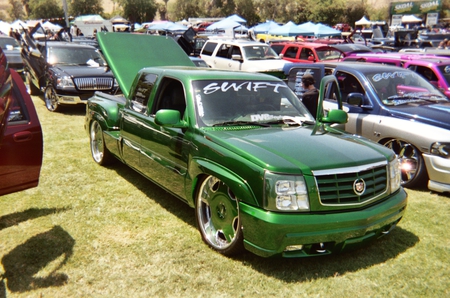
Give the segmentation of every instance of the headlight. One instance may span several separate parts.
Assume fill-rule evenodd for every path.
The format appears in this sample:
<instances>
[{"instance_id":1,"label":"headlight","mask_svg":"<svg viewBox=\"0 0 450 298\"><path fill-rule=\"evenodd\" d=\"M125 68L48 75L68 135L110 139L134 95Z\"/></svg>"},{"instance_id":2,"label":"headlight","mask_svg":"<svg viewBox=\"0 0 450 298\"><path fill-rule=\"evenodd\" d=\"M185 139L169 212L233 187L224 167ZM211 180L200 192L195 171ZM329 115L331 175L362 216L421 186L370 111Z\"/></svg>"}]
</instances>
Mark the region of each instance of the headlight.
<instances>
[{"instance_id":1,"label":"headlight","mask_svg":"<svg viewBox=\"0 0 450 298\"><path fill-rule=\"evenodd\" d=\"M446 158L448 158L450 155L449 156L450 150L450 144L446 143L445 143L436 142L431 145L430 152L432 154Z\"/></svg>"},{"instance_id":2,"label":"headlight","mask_svg":"<svg viewBox=\"0 0 450 298\"><path fill-rule=\"evenodd\" d=\"M394 192L400 188L401 180L401 171L399 162L397 157L395 157L389 164L389 177L391 193L393 193Z\"/></svg>"},{"instance_id":3,"label":"headlight","mask_svg":"<svg viewBox=\"0 0 450 298\"><path fill-rule=\"evenodd\" d=\"M64 76L57 79L57 87L62 87L60 88L69 87L75 87L73 83L73 81L71 77L69 76Z\"/></svg>"},{"instance_id":4,"label":"headlight","mask_svg":"<svg viewBox=\"0 0 450 298\"><path fill-rule=\"evenodd\" d=\"M268 210L277 211L310 211L309 200L306 184L303 176L283 175L269 172L265 172L265 205Z\"/></svg>"}]
</instances>

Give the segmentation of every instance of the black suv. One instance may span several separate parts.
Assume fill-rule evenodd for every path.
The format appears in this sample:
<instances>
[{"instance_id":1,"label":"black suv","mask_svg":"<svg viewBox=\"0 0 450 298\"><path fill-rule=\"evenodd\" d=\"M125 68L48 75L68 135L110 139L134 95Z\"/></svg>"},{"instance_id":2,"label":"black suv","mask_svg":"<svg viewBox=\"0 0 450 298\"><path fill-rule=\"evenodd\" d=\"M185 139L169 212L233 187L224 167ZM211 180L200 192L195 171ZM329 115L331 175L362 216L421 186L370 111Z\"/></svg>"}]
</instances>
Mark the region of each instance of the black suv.
<instances>
[{"instance_id":1,"label":"black suv","mask_svg":"<svg viewBox=\"0 0 450 298\"><path fill-rule=\"evenodd\" d=\"M98 49L89 45L73 43L74 42L53 41L37 42L27 39L28 45L23 47L22 55L25 65L26 77L28 82L31 95L39 95L43 90L46 106L49 111L56 111L60 105L85 104L95 91L101 91L109 93L114 93L118 90L118 86L112 72L101 55Z\"/></svg>"}]
</instances>

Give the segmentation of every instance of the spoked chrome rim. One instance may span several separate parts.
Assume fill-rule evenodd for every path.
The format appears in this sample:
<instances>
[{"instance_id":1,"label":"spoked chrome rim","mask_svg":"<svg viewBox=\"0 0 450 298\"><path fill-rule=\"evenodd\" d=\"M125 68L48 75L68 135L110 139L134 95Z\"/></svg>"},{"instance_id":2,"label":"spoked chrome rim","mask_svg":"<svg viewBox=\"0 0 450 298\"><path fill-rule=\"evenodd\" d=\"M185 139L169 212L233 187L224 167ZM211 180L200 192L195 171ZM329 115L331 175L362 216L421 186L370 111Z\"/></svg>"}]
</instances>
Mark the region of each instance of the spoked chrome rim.
<instances>
[{"instance_id":1,"label":"spoked chrome rim","mask_svg":"<svg viewBox=\"0 0 450 298\"><path fill-rule=\"evenodd\" d=\"M236 197L229 188L221 181L213 176L209 176L202 183L199 190L197 205L196 210L198 218L200 230L204 237L205 241L214 248L218 250L222 250L227 248L235 242L239 227L239 215Z\"/></svg>"},{"instance_id":2,"label":"spoked chrome rim","mask_svg":"<svg viewBox=\"0 0 450 298\"><path fill-rule=\"evenodd\" d=\"M385 143L385 146L389 148L395 152L399 161L401 172L401 183L402 185L411 181L416 178L419 171L421 156L420 152L412 145L406 142L395 139L392 139Z\"/></svg>"},{"instance_id":3,"label":"spoked chrome rim","mask_svg":"<svg viewBox=\"0 0 450 298\"><path fill-rule=\"evenodd\" d=\"M56 95L53 90L52 88L46 88L45 93L45 100L46 106L49 111L55 111L57 108L57 102Z\"/></svg>"},{"instance_id":4,"label":"spoked chrome rim","mask_svg":"<svg viewBox=\"0 0 450 298\"><path fill-rule=\"evenodd\" d=\"M91 152L94 159L98 164L102 161L104 153L104 145L103 138L102 129L100 125L97 121L94 121L91 126L90 132L91 146Z\"/></svg>"}]
</instances>

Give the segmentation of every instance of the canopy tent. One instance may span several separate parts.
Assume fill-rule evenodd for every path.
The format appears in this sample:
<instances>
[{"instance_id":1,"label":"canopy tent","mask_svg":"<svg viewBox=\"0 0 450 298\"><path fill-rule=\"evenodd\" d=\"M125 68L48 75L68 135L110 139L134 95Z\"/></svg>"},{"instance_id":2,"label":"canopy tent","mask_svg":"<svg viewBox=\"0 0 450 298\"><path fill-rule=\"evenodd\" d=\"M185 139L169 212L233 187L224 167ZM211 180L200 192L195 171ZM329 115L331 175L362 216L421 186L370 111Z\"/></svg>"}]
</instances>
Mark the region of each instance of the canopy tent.
<instances>
[{"instance_id":1,"label":"canopy tent","mask_svg":"<svg viewBox=\"0 0 450 298\"><path fill-rule=\"evenodd\" d=\"M60 25L54 24L48 21L47 21L43 23L42 26L44 29L54 31L58 31L63 28Z\"/></svg>"},{"instance_id":2,"label":"canopy tent","mask_svg":"<svg viewBox=\"0 0 450 298\"><path fill-rule=\"evenodd\" d=\"M402 17L402 23L421 23L422 21L423 20L413 15L405 15L403 16Z\"/></svg>"},{"instance_id":3,"label":"canopy tent","mask_svg":"<svg viewBox=\"0 0 450 298\"><path fill-rule=\"evenodd\" d=\"M148 28L150 30L171 31L185 31L189 28L188 27L181 24L179 24L172 22L168 21L166 22L162 22L150 25Z\"/></svg>"},{"instance_id":4,"label":"canopy tent","mask_svg":"<svg viewBox=\"0 0 450 298\"><path fill-rule=\"evenodd\" d=\"M355 26L369 26L373 23L369 20L368 20L364 15L361 19L355 22Z\"/></svg>"},{"instance_id":5,"label":"canopy tent","mask_svg":"<svg viewBox=\"0 0 450 298\"><path fill-rule=\"evenodd\" d=\"M0 21L0 32L6 35L9 35L11 28L12 28L10 24L6 22L2 21Z\"/></svg>"},{"instance_id":6,"label":"canopy tent","mask_svg":"<svg viewBox=\"0 0 450 298\"><path fill-rule=\"evenodd\" d=\"M113 17L109 20L114 24L119 23L125 24L129 24L130 22L126 19L121 16L117 15Z\"/></svg>"},{"instance_id":7,"label":"canopy tent","mask_svg":"<svg viewBox=\"0 0 450 298\"><path fill-rule=\"evenodd\" d=\"M226 18L224 18L230 20L235 21L242 24L247 22L246 20L236 14L234 14L230 16Z\"/></svg>"},{"instance_id":8,"label":"canopy tent","mask_svg":"<svg viewBox=\"0 0 450 298\"><path fill-rule=\"evenodd\" d=\"M296 24L291 21L289 21L289 22L277 28L269 30L269 34L273 35L288 36L298 36L296 35L310 36L314 35L314 33L311 29L311 31L300 28Z\"/></svg>"},{"instance_id":9,"label":"canopy tent","mask_svg":"<svg viewBox=\"0 0 450 298\"><path fill-rule=\"evenodd\" d=\"M323 24L322 24L319 23L315 25L314 32L314 36L319 37L340 36L341 36L342 32L339 30L335 29Z\"/></svg>"},{"instance_id":10,"label":"canopy tent","mask_svg":"<svg viewBox=\"0 0 450 298\"><path fill-rule=\"evenodd\" d=\"M303 30L313 32L316 26L316 24L315 24L310 21L309 21L305 23L303 23L298 25L299 28Z\"/></svg>"},{"instance_id":11,"label":"canopy tent","mask_svg":"<svg viewBox=\"0 0 450 298\"><path fill-rule=\"evenodd\" d=\"M280 27L281 26L277 23L273 21L267 21L264 23L262 23L255 26L251 28L255 34L264 33L266 33L273 29Z\"/></svg>"},{"instance_id":12,"label":"canopy tent","mask_svg":"<svg viewBox=\"0 0 450 298\"><path fill-rule=\"evenodd\" d=\"M12 23L11 24L10 26L14 29L16 29L21 30L23 26L23 28L28 28L28 24L26 22L19 20L17 20Z\"/></svg>"},{"instance_id":13,"label":"canopy tent","mask_svg":"<svg viewBox=\"0 0 450 298\"><path fill-rule=\"evenodd\" d=\"M223 19L223 20L216 22L207 27L206 30L208 31L223 30L230 29L234 28L234 30L247 30L249 29L242 25L238 22L231 19Z\"/></svg>"}]
</instances>

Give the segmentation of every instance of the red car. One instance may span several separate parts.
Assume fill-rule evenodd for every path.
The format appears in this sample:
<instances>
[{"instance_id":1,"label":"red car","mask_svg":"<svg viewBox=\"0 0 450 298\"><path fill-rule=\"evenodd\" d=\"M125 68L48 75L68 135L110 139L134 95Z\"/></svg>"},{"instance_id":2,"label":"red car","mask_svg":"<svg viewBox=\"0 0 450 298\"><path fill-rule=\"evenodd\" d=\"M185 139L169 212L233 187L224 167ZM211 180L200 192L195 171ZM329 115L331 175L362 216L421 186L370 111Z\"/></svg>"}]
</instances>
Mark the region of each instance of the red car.
<instances>
[{"instance_id":1,"label":"red car","mask_svg":"<svg viewBox=\"0 0 450 298\"><path fill-rule=\"evenodd\" d=\"M43 136L40 123L33 103L21 77L15 70L8 68L7 58L0 48L0 195L2 195L38 186L43 153Z\"/></svg>"},{"instance_id":2,"label":"red car","mask_svg":"<svg viewBox=\"0 0 450 298\"><path fill-rule=\"evenodd\" d=\"M291 62L312 63L321 61L334 62L338 61L345 56L342 52L333 47L318 43L306 42L277 42L271 44L271 48L282 58Z\"/></svg>"}]
</instances>

